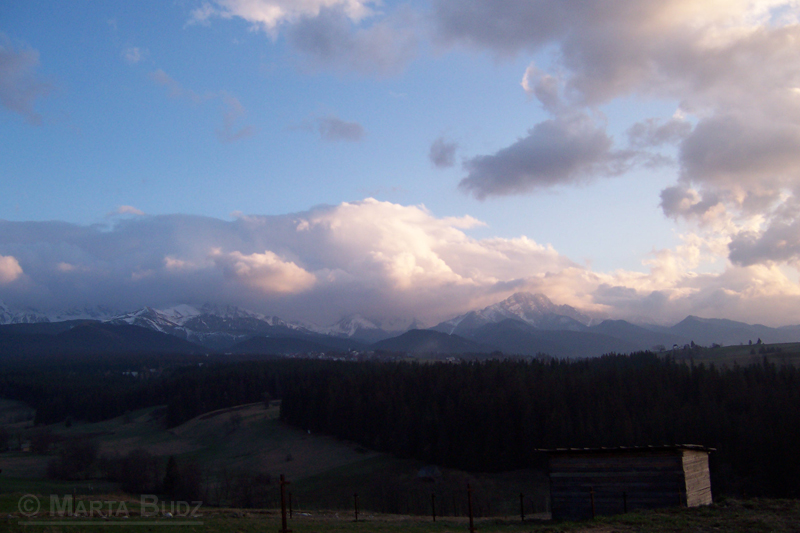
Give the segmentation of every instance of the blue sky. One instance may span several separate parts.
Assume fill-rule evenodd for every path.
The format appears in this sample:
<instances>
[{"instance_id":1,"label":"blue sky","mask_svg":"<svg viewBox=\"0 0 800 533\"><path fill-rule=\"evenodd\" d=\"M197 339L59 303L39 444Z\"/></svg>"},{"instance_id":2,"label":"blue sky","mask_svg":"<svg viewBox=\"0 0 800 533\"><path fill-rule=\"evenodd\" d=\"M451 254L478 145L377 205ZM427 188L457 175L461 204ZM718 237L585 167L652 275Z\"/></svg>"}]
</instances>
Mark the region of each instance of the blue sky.
<instances>
[{"instance_id":1,"label":"blue sky","mask_svg":"<svg viewBox=\"0 0 800 533\"><path fill-rule=\"evenodd\" d=\"M795 195L800 167L800 61L790 43L800 32L795 1L644 2L437 0L404 2L360 0L187 0L171 2L7 2L0 12L0 300L21 307L169 305L215 301L326 323L355 312L384 320L436 319L498 300L517 290L535 291L601 316L670 323L690 313L774 324L800 322L797 275L800 234ZM282 223L300 225L306 220L328 228L309 242L283 236ZM340 234L354 219L382 230ZM196 216L210 218L210 235L196 231ZM103 293L91 290L97 277L105 279ZM169 242L152 234L156 227L172 236Z\"/></svg>"}]
</instances>

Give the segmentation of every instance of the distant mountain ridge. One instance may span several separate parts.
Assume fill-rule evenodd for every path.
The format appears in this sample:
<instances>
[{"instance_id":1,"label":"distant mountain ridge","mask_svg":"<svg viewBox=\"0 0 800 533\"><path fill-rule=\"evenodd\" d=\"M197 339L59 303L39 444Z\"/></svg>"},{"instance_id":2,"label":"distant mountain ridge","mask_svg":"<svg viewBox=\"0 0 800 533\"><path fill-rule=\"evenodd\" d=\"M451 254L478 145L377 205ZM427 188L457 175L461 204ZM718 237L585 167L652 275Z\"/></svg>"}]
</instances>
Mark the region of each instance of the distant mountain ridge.
<instances>
[{"instance_id":1,"label":"distant mountain ridge","mask_svg":"<svg viewBox=\"0 0 800 533\"><path fill-rule=\"evenodd\" d=\"M7 336L30 335L59 335L87 321L115 326L135 326L181 339L207 350L226 353L291 353L379 349L411 353L469 353L501 351L506 354L531 355L543 353L558 357L588 357L610 352L625 353L641 350L659 350L694 343L709 346L714 343L726 345L761 341L771 343L800 341L800 325L774 328L722 319L710 319L691 316L672 326L638 325L622 320L603 320L567 305L556 305L544 295L519 292L495 304L457 316L428 329L421 328L415 320L402 331L386 331L378 322L357 314L344 317L332 326L320 327L312 324L286 321L276 316L259 314L233 306L204 305L199 307L184 304L162 309L144 307L133 312L121 313L102 307L77 309L47 314L32 309L14 310L0 302L0 334Z\"/></svg>"}]
</instances>

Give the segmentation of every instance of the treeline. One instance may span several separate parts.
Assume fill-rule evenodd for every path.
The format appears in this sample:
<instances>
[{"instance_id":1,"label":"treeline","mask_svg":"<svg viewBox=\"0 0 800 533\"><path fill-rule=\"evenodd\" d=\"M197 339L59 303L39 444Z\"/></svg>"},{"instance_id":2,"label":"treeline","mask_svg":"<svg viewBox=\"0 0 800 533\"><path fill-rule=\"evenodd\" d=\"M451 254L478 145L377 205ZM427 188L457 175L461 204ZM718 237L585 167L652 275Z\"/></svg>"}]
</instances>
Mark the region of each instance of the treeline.
<instances>
[{"instance_id":1,"label":"treeline","mask_svg":"<svg viewBox=\"0 0 800 533\"><path fill-rule=\"evenodd\" d=\"M162 355L157 357L145 356L83 357L67 358L59 357L0 360L0 397L25 402L36 410L34 424L50 424L72 419L77 421L96 422L123 415L127 412L154 406L166 406L163 419L167 427L174 427L201 414L218 409L281 397L284 382L298 379L299 375L332 365L321 361L279 359L272 357L252 360L202 356Z\"/></svg>"},{"instance_id":2,"label":"treeline","mask_svg":"<svg viewBox=\"0 0 800 533\"><path fill-rule=\"evenodd\" d=\"M701 365L692 367L646 353L628 356L611 356L579 361L493 361L450 365L384 364L344 364L318 372L310 372L291 382L283 394L281 419L302 428L355 441L367 447L444 466L474 471L499 471L535 466L542 460L535 450L552 448L678 444L701 444L718 449L711 455L712 485L716 492L748 496L800 497L800 456L796 451L800 436L800 374L797 369L767 364L721 369Z\"/></svg>"},{"instance_id":3,"label":"treeline","mask_svg":"<svg viewBox=\"0 0 800 533\"><path fill-rule=\"evenodd\" d=\"M354 441L365 447L469 471L501 471L542 465L542 455L534 451L547 448L681 444L701 444L718 449L710 456L714 492L748 496L800 497L800 454L795 453L800 437L800 372L795 368L767 363L729 369L687 364L645 353L628 356L609 356L581 361L511 360L441 364L346 362L286 359L234 361L192 356L59 360L47 362L0 361L0 397L24 401L36 409L36 423L47 424L68 420L100 421L142 408L160 406L165 426L173 427L208 411L280 397L282 420L300 428Z\"/></svg>"}]
</instances>

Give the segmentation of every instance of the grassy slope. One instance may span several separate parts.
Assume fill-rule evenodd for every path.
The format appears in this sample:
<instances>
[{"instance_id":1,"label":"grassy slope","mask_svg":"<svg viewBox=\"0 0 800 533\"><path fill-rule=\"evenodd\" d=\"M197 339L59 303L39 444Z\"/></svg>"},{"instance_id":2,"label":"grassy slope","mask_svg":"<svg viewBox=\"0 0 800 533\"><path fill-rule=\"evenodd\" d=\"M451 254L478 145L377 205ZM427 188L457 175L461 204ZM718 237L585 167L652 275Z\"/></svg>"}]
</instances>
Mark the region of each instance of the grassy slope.
<instances>
[{"instance_id":1,"label":"grassy slope","mask_svg":"<svg viewBox=\"0 0 800 533\"><path fill-rule=\"evenodd\" d=\"M431 493L436 492L438 514L465 514L466 508L461 496L469 482L474 490L476 514L518 513L520 492L525 493L528 513L546 511L547 479L540 472L526 471L497 474L471 474L443 468L437 482L425 482L416 477L424 463L366 450L353 443L296 429L278 421L279 408L257 403L204 414L168 431L152 416L153 408L134 412L129 415L94 424L74 423L69 429L60 423L49 428L61 438L89 438L99 441L101 453L123 455L139 447L163 458L174 454L180 463L194 461L215 473L224 470L269 474L274 480L269 491L271 501L278 502L277 478L282 474L290 481L295 505L299 509L352 509L354 493L359 493L361 509L387 512L424 514L429 512ZM20 452L0 453L0 492L63 492L94 493L111 490L109 484L92 480L68 483L52 482L44 479L47 462L53 457ZM231 418L241 419L234 430L231 424Z\"/></svg>"},{"instance_id":2,"label":"grassy slope","mask_svg":"<svg viewBox=\"0 0 800 533\"><path fill-rule=\"evenodd\" d=\"M780 344L746 345L734 345L717 348L702 349L693 355L694 363L714 364L718 366L731 366L735 364L742 366L753 364L761 364L765 355L769 362L778 365L800 365L800 343L778 343ZM690 357L678 351L675 359L689 361ZM762 348L767 349L775 349L775 352L761 354L757 352ZM751 354L751 350L755 350L756 354ZM777 353L777 349L782 350ZM668 350L667 354L672 354Z\"/></svg>"}]
</instances>

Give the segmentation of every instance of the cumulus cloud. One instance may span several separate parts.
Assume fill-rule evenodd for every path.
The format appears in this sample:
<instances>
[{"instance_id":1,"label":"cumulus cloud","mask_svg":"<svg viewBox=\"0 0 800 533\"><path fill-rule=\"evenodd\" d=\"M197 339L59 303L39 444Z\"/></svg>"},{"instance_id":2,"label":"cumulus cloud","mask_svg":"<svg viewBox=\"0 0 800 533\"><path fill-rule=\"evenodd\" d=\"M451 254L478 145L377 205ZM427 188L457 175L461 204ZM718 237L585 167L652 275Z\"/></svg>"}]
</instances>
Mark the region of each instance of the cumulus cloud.
<instances>
[{"instance_id":1,"label":"cumulus cloud","mask_svg":"<svg viewBox=\"0 0 800 533\"><path fill-rule=\"evenodd\" d=\"M269 250L262 253L254 253L246 255L236 251L225 254L218 249L214 249L210 254L214 261L223 271L226 277L268 294L273 293L295 293L304 291L310 288L316 281L315 276L290 261L285 261Z\"/></svg>"},{"instance_id":2,"label":"cumulus cloud","mask_svg":"<svg viewBox=\"0 0 800 533\"><path fill-rule=\"evenodd\" d=\"M24 273L19 263L15 257L11 256L6 256L0 255L0 285L8 284L18 279Z\"/></svg>"},{"instance_id":3,"label":"cumulus cloud","mask_svg":"<svg viewBox=\"0 0 800 533\"><path fill-rule=\"evenodd\" d=\"M540 123L530 130L527 136L492 155L474 157L463 164L468 174L459 184L460 188L480 199L495 195L517 194L559 185L583 183L602 175L615 175L624 171L635 154L631 152L612 150L613 141L603 129L599 128L585 115L552 119Z\"/></svg>"},{"instance_id":4,"label":"cumulus cloud","mask_svg":"<svg viewBox=\"0 0 800 533\"><path fill-rule=\"evenodd\" d=\"M380 321L417 318L430 324L503 299L519 289L544 293L556 302L569 304L604 316L674 322L689 314L723 317L777 325L800 322L800 287L776 266L744 261L715 267L721 249L729 244L724 237L713 239L689 233L675 249L655 250L638 271L595 272L570 260L550 245L539 243L529 237L476 239L468 231L483 224L472 217L437 217L422 206L407 206L369 199L279 216L241 215L231 221L187 215L145 216L119 219L112 226L81 226L58 222L0 222L0 298L8 304L41 308L65 308L90 302L128 311L144 305L162 306L211 303L236 305L258 311L325 324L356 312ZM798 248L798 239L787 239L787 246Z\"/></svg>"},{"instance_id":5,"label":"cumulus cloud","mask_svg":"<svg viewBox=\"0 0 800 533\"><path fill-rule=\"evenodd\" d=\"M40 98L48 94L52 89L51 85L40 77L36 71L39 65L39 53L36 49L26 48L18 49L13 46L10 39L0 31L0 103L10 111L21 115L29 124L40 125L43 117L34 109L35 102Z\"/></svg>"},{"instance_id":6,"label":"cumulus cloud","mask_svg":"<svg viewBox=\"0 0 800 533\"><path fill-rule=\"evenodd\" d=\"M533 192L548 184L578 183L606 173L602 159L615 150L638 155L625 161L647 166L675 165L677 182L661 191L661 207L667 216L698 224L702 231L723 232L731 242L729 258L738 265L768 264L772 261L796 264L791 244L795 218L784 215L797 202L800 189L800 55L795 52L800 36L800 4L795 0L716 0L704 3L687 0L621 0L614 2L575 0L434 0L430 14L438 45L490 51L501 57L540 54L544 56L528 66L522 76L521 88L555 118L536 126L527 136L497 153L469 158L461 187L479 196ZM534 155L537 128L551 127L568 116L583 112L595 117L600 107L624 98L675 106L669 116L631 119L627 127L627 146L609 145L609 139L586 130L566 157L549 159Z\"/></svg>"},{"instance_id":7,"label":"cumulus cloud","mask_svg":"<svg viewBox=\"0 0 800 533\"><path fill-rule=\"evenodd\" d=\"M53 222L0 222L0 254L16 258L30 282L26 292L0 291L0 299L38 307L66 307L88 301L128 310L143 305L218 302L325 323L333 322L346 314L361 313L377 318L417 317L432 322L492 298L499 291L511 292L528 277L576 266L552 248L525 237L514 239L473 239L465 232L483 223L470 217L437 217L421 206L404 206L370 199L281 216L240 216L232 221L182 215L125 217L109 227L85 226Z\"/></svg>"},{"instance_id":8,"label":"cumulus cloud","mask_svg":"<svg viewBox=\"0 0 800 533\"><path fill-rule=\"evenodd\" d=\"M349 122L341 119L333 115L316 118L316 125L321 138L326 141L332 142L345 141L355 142L361 140L365 133L363 126L357 122Z\"/></svg>"},{"instance_id":9,"label":"cumulus cloud","mask_svg":"<svg viewBox=\"0 0 800 533\"><path fill-rule=\"evenodd\" d=\"M438 137L431 145L429 153L429 158L432 164L438 168L447 168L455 165L455 154L458 147L457 143L447 141L442 137Z\"/></svg>"}]
</instances>

